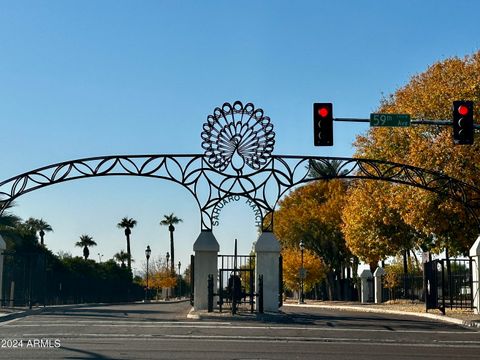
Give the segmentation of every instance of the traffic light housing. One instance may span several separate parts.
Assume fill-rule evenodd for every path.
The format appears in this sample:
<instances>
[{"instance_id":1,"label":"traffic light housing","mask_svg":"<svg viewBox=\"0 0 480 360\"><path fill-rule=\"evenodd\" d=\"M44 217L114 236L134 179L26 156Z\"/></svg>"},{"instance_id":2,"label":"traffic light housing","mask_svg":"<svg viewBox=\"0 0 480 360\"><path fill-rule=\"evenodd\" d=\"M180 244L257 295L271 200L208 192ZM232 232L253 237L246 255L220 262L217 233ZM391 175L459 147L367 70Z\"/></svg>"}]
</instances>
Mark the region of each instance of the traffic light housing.
<instances>
[{"instance_id":1,"label":"traffic light housing","mask_svg":"<svg viewBox=\"0 0 480 360\"><path fill-rule=\"evenodd\" d=\"M333 107L332 103L314 103L313 109L314 129L314 146L333 146Z\"/></svg>"},{"instance_id":2,"label":"traffic light housing","mask_svg":"<svg viewBox=\"0 0 480 360\"><path fill-rule=\"evenodd\" d=\"M455 145L469 145L473 144L474 138L473 115L473 101L453 101L453 136Z\"/></svg>"}]
</instances>

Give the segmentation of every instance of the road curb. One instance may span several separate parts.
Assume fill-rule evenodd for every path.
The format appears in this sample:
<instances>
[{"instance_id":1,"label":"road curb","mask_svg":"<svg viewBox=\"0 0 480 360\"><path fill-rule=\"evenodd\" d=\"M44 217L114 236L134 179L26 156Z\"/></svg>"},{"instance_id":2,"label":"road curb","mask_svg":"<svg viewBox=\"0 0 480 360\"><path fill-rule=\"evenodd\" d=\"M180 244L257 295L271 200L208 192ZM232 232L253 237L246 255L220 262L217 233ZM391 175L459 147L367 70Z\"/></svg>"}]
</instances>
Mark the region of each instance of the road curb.
<instances>
[{"instance_id":1,"label":"road curb","mask_svg":"<svg viewBox=\"0 0 480 360\"><path fill-rule=\"evenodd\" d=\"M23 311L19 311L13 312L0 316L0 323L16 319L21 317L25 317L30 315L34 315L39 313L43 311L44 310L39 308L37 309L30 309Z\"/></svg>"},{"instance_id":2,"label":"road curb","mask_svg":"<svg viewBox=\"0 0 480 360\"><path fill-rule=\"evenodd\" d=\"M363 307L359 306L339 305L310 304L309 304L283 304L284 307L293 307L316 308L321 308L335 310L348 310L361 312L378 313L413 316L431 319L434 320L446 322L462 326L480 328L480 322L459 319L453 318L443 315L439 315L427 313L420 313L404 311L385 309L380 309Z\"/></svg>"},{"instance_id":3,"label":"road curb","mask_svg":"<svg viewBox=\"0 0 480 360\"><path fill-rule=\"evenodd\" d=\"M193 306L187 315L187 319L201 320L201 316L199 314L195 313Z\"/></svg>"},{"instance_id":4,"label":"road curb","mask_svg":"<svg viewBox=\"0 0 480 360\"><path fill-rule=\"evenodd\" d=\"M7 314L0 315L0 323L15 319L17 318L24 317L41 313L45 311L64 310L87 307L98 307L112 305L144 304L162 304L186 302L190 299L177 299L179 300L159 301L153 301L145 303L143 302L129 302L107 303L96 303L76 304L72 304L54 305L24 310L15 311Z\"/></svg>"}]
</instances>

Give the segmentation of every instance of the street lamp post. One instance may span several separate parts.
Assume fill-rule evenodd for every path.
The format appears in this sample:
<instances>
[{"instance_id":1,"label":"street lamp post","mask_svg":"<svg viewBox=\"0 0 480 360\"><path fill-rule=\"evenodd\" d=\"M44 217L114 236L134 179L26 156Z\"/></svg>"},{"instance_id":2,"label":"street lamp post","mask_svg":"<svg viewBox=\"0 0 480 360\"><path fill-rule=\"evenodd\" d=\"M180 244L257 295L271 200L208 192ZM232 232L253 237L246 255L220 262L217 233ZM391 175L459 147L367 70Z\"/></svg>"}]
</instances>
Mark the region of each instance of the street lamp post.
<instances>
[{"instance_id":1,"label":"street lamp post","mask_svg":"<svg viewBox=\"0 0 480 360\"><path fill-rule=\"evenodd\" d=\"M178 265L178 269L179 285L179 292L178 296L181 297L182 293L181 288L181 282L182 282L180 270L181 266L181 262L179 260Z\"/></svg>"},{"instance_id":2,"label":"street lamp post","mask_svg":"<svg viewBox=\"0 0 480 360\"><path fill-rule=\"evenodd\" d=\"M149 245L147 245L147 247L145 251L145 254L147 262L146 281L145 300L146 301L148 301L149 280L149 259L151 254L151 250Z\"/></svg>"},{"instance_id":3,"label":"street lamp post","mask_svg":"<svg viewBox=\"0 0 480 360\"><path fill-rule=\"evenodd\" d=\"M168 251L166 254L167 270L167 274L169 271L169 263L170 255ZM169 289L167 286L166 291L166 299L170 298L169 297Z\"/></svg>"},{"instance_id":4,"label":"street lamp post","mask_svg":"<svg viewBox=\"0 0 480 360\"><path fill-rule=\"evenodd\" d=\"M301 263L300 276L301 286L300 291L299 302L300 304L304 304L304 280L305 276L304 261L304 245L303 240L301 240L299 246L300 246L301 254Z\"/></svg>"}]
</instances>

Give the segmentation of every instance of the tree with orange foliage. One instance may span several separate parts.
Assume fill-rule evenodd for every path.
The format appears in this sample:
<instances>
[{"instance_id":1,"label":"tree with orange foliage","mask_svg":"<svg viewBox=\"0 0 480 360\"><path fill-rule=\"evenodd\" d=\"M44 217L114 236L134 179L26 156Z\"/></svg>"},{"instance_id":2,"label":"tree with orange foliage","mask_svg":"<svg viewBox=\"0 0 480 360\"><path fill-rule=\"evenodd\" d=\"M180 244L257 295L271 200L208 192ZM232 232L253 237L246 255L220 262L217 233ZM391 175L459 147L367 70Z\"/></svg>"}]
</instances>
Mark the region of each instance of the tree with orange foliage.
<instances>
[{"instance_id":1,"label":"tree with orange foliage","mask_svg":"<svg viewBox=\"0 0 480 360\"><path fill-rule=\"evenodd\" d=\"M372 270L376 267L378 262L388 257L397 255L416 247L419 241L423 241L422 235L416 232L414 228L404 222L399 212L390 205L388 197L395 188L386 182L374 181L358 181L348 189L348 199L345 203L342 214L343 224L342 228L348 248L361 260L370 265Z\"/></svg>"},{"instance_id":2,"label":"tree with orange foliage","mask_svg":"<svg viewBox=\"0 0 480 360\"><path fill-rule=\"evenodd\" d=\"M346 245L341 229L342 221L341 216L347 185L345 181L337 180L330 180L326 181L316 181L304 186L297 188L280 201L280 207L274 214L274 232L284 248L298 248L302 239L306 249L313 251L323 262L327 270L327 276L328 294L330 299L334 299L334 285L335 273L339 274L343 265L349 264L351 254Z\"/></svg>"},{"instance_id":3,"label":"tree with orange foliage","mask_svg":"<svg viewBox=\"0 0 480 360\"><path fill-rule=\"evenodd\" d=\"M446 126L418 125L407 128L371 128L365 136L358 137L356 143L356 156L404 163L442 173L470 184L476 187L480 174L480 140L477 136L472 146L454 146L452 136L452 128ZM480 50L474 54L463 58L451 58L435 63L424 72L412 77L409 83L381 102L378 112L385 113L408 113L415 119L452 119L452 104L454 100L471 100L476 104L480 104ZM425 190L397 184L387 184L380 195L389 208L398 213L404 223L413 228L416 233L423 233L423 239L417 243L422 249L437 252L449 249L451 253L466 253L478 234L477 225L465 210L463 205L450 199ZM480 106L475 106L474 119L480 119ZM362 217L357 220L357 227L359 221L368 223L368 219ZM363 206L368 206L368 202L362 201ZM364 192L370 191L365 187Z\"/></svg>"},{"instance_id":4,"label":"tree with orange foliage","mask_svg":"<svg viewBox=\"0 0 480 360\"><path fill-rule=\"evenodd\" d=\"M301 261L301 251L297 248L285 248L282 250L283 266L283 280L286 288L293 291L299 292L301 281L300 277ZM316 254L310 250L304 250L304 267L306 272L304 282L304 291L307 292L313 289L316 284L324 280L326 273L326 267Z\"/></svg>"},{"instance_id":5,"label":"tree with orange foliage","mask_svg":"<svg viewBox=\"0 0 480 360\"><path fill-rule=\"evenodd\" d=\"M160 257L155 260L150 262L149 267L149 279L148 284L150 289L156 289L157 293L157 297L160 290L164 288L171 288L175 287L177 282L177 278L176 273L172 273L170 269L167 268L166 261ZM144 274L142 277L142 284L146 287L146 263L144 263Z\"/></svg>"}]
</instances>

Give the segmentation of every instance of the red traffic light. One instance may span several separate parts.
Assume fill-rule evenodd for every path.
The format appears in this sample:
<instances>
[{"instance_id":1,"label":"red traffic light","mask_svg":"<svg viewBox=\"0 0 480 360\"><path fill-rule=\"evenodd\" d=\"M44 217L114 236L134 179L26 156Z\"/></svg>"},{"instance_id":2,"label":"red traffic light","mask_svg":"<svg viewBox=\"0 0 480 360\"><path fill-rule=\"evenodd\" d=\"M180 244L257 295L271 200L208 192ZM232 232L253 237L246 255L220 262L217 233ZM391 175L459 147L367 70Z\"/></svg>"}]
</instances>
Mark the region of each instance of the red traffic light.
<instances>
[{"instance_id":1,"label":"red traffic light","mask_svg":"<svg viewBox=\"0 0 480 360\"><path fill-rule=\"evenodd\" d=\"M314 146L333 146L333 103L313 103L313 112L314 134Z\"/></svg>"},{"instance_id":2,"label":"red traffic light","mask_svg":"<svg viewBox=\"0 0 480 360\"><path fill-rule=\"evenodd\" d=\"M455 145L469 145L473 144L474 140L474 132L473 109L473 101L459 100L461 101L453 101L453 139Z\"/></svg>"},{"instance_id":3,"label":"red traffic light","mask_svg":"<svg viewBox=\"0 0 480 360\"><path fill-rule=\"evenodd\" d=\"M469 111L468 107L464 105L460 105L458 108L458 113L463 116L467 115L469 112Z\"/></svg>"},{"instance_id":4,"label":"red traffic light","mask_svg":"<svg viewBox=\"0 0 480 360\"><path fill-rule=\"evenodd\" d=\"M318 109L318 114L322 117L324 118L325 117L329 115L329 109L325 107L321 107L323 108Z\"/></svg>"}]
</instances>

